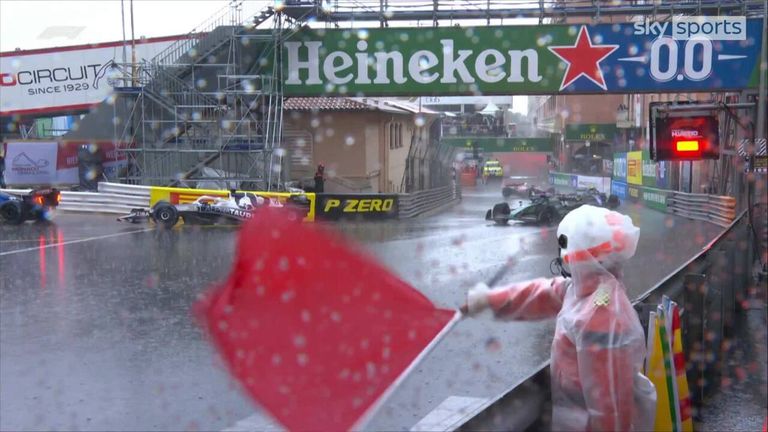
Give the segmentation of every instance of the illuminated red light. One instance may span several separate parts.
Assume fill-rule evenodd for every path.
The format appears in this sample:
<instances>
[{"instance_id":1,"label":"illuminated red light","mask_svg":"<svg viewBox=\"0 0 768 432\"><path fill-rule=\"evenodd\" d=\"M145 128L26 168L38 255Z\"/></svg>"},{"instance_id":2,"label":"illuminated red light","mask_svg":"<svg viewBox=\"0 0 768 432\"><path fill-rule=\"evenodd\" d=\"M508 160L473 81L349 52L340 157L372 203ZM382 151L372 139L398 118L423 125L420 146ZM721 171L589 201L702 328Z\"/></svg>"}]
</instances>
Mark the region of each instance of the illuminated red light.
<instances>
[{"instance_id":1,"label":"illuminated red light","mask_svg":"<svg viewBox=\"0 0 768 432\"><path fill-rule=\"evenodd\" d=\"M677 152L696 152L700 151L700 145L698 140L681 140L675 142L675 148Z\"/></svg>"}]
</instances>

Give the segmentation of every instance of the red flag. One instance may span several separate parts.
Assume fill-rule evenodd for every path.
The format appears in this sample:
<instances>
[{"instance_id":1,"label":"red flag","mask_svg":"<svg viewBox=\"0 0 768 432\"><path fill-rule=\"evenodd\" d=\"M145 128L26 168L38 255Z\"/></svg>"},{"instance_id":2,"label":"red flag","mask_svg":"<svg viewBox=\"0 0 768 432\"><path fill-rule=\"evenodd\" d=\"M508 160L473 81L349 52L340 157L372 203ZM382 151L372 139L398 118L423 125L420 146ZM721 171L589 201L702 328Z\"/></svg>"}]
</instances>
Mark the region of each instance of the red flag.
<instances>
[{"instance_id":1,"label":"red flag","mask_svg":"<svg viewBox=\"0 0 768 432\"><path fill-rule=\"evenodd\" d=\"M457 313L452 310L438 309L424 296L371 259L355 250L344 240L317 226L290 221L280 210L263 210L242 227L234 267L228 279L196 305L198 315L232 373L251 397L289 430L349 430L381 399L383 395L447 326Z\"/></svg>"}]
</instances>

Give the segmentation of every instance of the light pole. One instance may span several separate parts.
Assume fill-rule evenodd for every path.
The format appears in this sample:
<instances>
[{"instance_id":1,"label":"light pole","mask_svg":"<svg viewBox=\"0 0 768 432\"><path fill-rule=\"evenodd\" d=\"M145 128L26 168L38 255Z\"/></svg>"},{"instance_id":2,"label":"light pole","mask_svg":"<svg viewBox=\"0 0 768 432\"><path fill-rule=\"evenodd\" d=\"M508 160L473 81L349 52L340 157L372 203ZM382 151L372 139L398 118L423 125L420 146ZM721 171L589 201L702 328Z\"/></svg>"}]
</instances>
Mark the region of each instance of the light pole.
<instances>
[{"instance_id":1,"label":"light pole","mask_svg":"<svg viewBox=\"0 0 768 432\"><path fill-rule=\"evenodd\" d=\"M130 10L131 32L131 44L132 48L131 67L131 76L132 86L136 88L136 68L135 70L136 62L135 42L134 25L134 19L133 4L133 0L130 0Z\"/></svg>"}]
</instances>

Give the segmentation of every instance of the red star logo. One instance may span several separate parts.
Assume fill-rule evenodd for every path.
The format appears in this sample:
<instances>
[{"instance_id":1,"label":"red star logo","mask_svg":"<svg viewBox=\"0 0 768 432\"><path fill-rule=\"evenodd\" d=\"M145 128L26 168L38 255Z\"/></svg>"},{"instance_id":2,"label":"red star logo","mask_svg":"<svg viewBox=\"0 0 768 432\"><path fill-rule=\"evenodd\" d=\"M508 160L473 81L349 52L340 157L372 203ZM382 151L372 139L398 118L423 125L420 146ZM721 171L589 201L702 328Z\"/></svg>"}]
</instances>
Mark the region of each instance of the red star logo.
<instances>
[{"instance_id":1,"label":"red star logo","mask_svg":"<svg viewBox=\"0 0 768 432\"><path fill-rule=\"evenodd\" d=\"M547 48L569 65L568 66L559 90L562 90L570 85L580 77L584 76L604 90L608 90L599 63L619 47L618 45L593 45L586 26L582 26L579 32L575 45L571 46L551 46Z\"/></svg>"}]
</instances>

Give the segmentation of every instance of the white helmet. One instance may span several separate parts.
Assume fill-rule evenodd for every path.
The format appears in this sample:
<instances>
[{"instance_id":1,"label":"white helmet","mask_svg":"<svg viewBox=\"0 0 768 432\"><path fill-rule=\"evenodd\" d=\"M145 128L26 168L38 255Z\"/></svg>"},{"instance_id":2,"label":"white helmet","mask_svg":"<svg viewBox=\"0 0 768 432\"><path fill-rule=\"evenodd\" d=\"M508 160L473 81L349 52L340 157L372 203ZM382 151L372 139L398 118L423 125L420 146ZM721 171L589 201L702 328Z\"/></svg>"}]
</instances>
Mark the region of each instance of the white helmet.
<instances>
[{"instance_id":1,"label":"white helmet","mask_svg":"<svg viewBox=\"0 0 768 432\"><path fill-rule=\"evenodd\" d=\"M604 267L609 267L627 260L632 257L635 253L639 237L639 228L634 226L630 217L604 208L587 205L583 205L567 214L560 223L557 230L558 242L563 261L573 267L578 264L597 261Z\"/></svg>"},{"instance_id":2,"label":"white helmet","mask_svg":"<svg viewBox=\"0 0 768 432\"><path fill-rule=\"evenodd\" d=\"M241 208L247 210L253 210L254 206L251 199L247 196L243 195L245 196L241 197L237 204Z\"/></svg>"}]
</instances>

